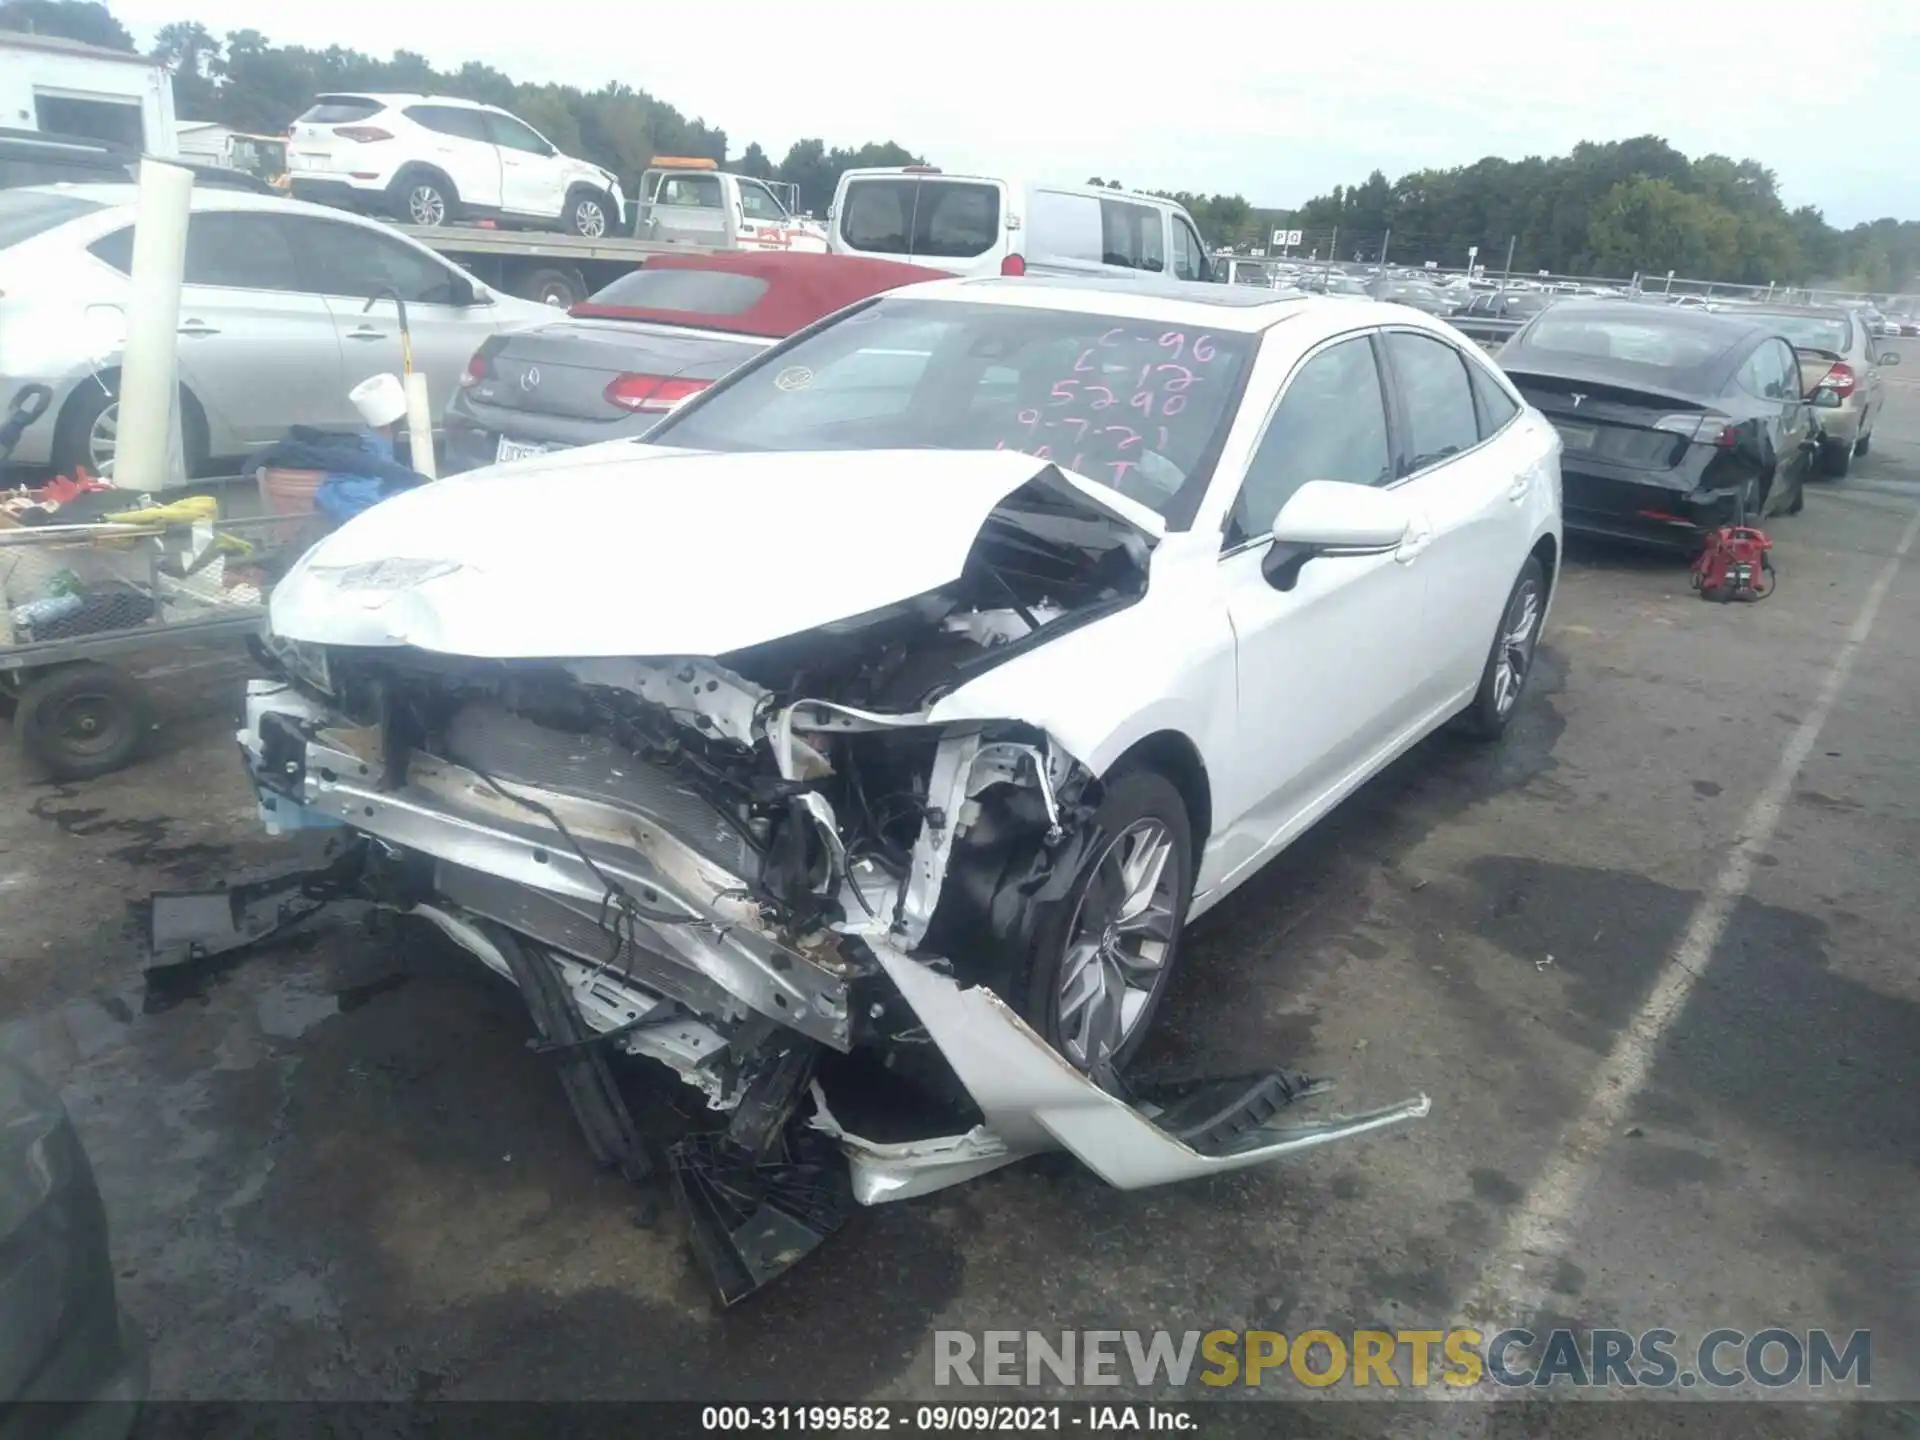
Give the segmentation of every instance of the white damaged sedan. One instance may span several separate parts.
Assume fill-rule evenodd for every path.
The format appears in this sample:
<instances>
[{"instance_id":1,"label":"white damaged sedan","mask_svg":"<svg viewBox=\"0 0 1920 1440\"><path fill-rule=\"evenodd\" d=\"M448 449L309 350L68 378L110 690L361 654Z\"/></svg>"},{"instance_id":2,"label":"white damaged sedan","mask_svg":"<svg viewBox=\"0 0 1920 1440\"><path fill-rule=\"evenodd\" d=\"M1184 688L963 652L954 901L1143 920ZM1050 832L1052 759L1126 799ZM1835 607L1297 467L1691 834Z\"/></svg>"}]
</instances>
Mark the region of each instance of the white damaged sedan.
<instances>
[{"instance_id":1,"label":"white damaged sedan","mask_svg":"<svg viewBox=\"0 0 1920 1440\"><path fill-rule=\"evenodd\" d=\"M1498 738L1524 691L1560 562L1559 439L1474 345L1419 311L1368 301L1282 298L1242 287L1024 278L940 281L864 302L770 350L665 419L652 434L472 473L390 499L315 546L272 596L269 679L252 682L242 741L273 823L346 825L356 837L329 882L425 918L521 987L597 1155L640 1174L647 1147L604 1063L615 1052L657 1061L701 1093L713 1124L672 1148L675 1179L724 1294L749 1291L831 1228L830 1175L865 1204L919 1193L1061 1146L1115 1186L1141 1187L1249 1165L1426 1114L1425 1095L1353 1115L1317 1115L1319 1084L1288 1068L1143 1092L1124 1078L1180 958L1182 932L1372 774L1446 721Z\"/></svg>"}]
</instances>

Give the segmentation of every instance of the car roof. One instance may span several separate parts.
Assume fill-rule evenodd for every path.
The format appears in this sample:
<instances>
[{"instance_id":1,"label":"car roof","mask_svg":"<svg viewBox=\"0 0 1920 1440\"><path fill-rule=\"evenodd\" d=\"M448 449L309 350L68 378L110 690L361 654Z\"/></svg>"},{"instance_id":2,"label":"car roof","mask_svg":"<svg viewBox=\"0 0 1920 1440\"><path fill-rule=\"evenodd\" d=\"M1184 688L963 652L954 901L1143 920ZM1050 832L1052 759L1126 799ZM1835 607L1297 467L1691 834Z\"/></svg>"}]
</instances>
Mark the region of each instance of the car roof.
<instances>
[{"instance_id":1,"label":"car roof","mask_svg":"<svg viewBox=\"0 0 1920 1440\"><path fill-rule=\"evenodd\" d=\"M1130 319L1159 320L1225 333L1259 334L1283 322L1300 321L1312 328L1323 322L1328 328L1353 329L1358 307L1367 307L1377 323L1420 328L1458 342L1463 338L1448 325L1412 307L1360 297L1331 297L1270 290L1263 287L1172 280L1158 277L1059 276L1030 274L1023 277L980 277L958 278L914 286L904 298L980 302L1028 308L1110 313Z\"/></svg>"},{"instance_id":2,"label":"car roof","mask_svg":"<svg viewBox=\"0 0 1920 1440\"><path fill-rule=\"evenodd\" d=\"M314 103L329 99L361 99L395 105L426 102L455 108L491 111L497 111L499 107L454 96L409 92L326 91L316 96Z\"/></svg>"}]
</instances>

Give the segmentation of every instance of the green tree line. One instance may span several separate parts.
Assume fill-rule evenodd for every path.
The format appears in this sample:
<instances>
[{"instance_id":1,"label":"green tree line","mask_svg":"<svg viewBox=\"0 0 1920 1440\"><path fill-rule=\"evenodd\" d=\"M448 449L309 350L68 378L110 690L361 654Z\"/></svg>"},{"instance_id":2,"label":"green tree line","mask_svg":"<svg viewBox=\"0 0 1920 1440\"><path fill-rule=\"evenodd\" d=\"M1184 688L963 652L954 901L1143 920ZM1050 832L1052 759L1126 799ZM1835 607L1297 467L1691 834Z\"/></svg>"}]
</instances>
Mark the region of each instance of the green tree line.
<instances>
[{"instance_id":1,"label":"green tree line","mask_svg":"<svg viewBox=\"0 0 1920 1440\"><path fill-rule=\"evenodd\" d=\"M1475 246L1479 263L1499 269L1511 248L1515 270L1622 277L1637 272L1734 282L1814 284L1880 293L1920 286L1920 223L1886 218L1837 230L1815 206L1785 207L1773 172L1758 161L1711 154L1691 159L1656 136L1581 145L1564 157L1484 158L1468 166L1416 171L1391 181L1380 171L1288 210L1255 206L1240 195L1165 192L1185 204L1210 242L1244 251L1264 247L1274 229L1303 230L1303 254L1460 267ZM802 208L823 215L840 174L851 166L917 164L921 158L893 140L830 149L822 139L800 139L776 162L756 141L731 152L726 131L622 82L587 91L574 86L521 84L492 67L472 62L444 72L413 52L399 51L384 59L341 47L279 46L252 28L217 37L197 22L180 21L160 30L152 53L172 66L179 115L270 133L281 132L320 93L332 90L427 91L493 103L522 116L563 149L615 170L629 194L655 155L704 156L749 174L797 185ZM0 0L0 28L32 30L132 51L133 37L100 0Z\"/></svg>"}]
</instances>

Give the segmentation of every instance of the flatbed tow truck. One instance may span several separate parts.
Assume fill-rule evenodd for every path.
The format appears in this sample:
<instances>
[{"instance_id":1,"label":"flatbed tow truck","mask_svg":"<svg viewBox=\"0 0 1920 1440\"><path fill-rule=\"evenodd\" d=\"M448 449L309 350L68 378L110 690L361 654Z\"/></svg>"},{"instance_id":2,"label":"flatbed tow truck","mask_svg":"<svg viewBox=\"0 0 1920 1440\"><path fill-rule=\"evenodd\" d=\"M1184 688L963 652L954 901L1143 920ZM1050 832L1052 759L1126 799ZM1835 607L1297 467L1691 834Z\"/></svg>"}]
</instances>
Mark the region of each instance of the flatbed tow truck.
<instances>
[{"instance_id":1,"label":"flatbed tow truck","mask_svg":"<svg viewBox=\"0 0 1920 1440\"><path fill-rule=\"evenodd\" d=\"M825 231L797 212L795 187L723 172L712 159L658 157L641 178L639 194L627 211L634 216L633 235L593 237L491 226L393 227L451 259L495 289L565 309L658 254L710 253L751 249L826 252Z\"/></svg>"}]
</instances>

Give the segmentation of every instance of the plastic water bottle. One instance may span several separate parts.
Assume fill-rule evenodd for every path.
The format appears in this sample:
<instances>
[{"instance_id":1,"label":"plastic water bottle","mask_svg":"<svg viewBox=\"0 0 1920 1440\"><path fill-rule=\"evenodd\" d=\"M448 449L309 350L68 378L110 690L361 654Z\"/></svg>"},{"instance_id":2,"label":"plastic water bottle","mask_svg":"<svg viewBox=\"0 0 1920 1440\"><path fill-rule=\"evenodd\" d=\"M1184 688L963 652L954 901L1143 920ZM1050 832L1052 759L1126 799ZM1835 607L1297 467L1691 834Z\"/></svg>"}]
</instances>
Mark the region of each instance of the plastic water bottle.
<instances>
[{"instance_id":1,"label":"plastic water bottle","mask_svg":"<svg viewBox=\"0 0 1920 1440\"><path fill-rule=\"evenodd\" d=\"M37 627L76 613L84 607L85 599L80 593L70 592L49 596L15 607L11 613L12 624L18 629Z\"/></svg>"}]
</instances>

